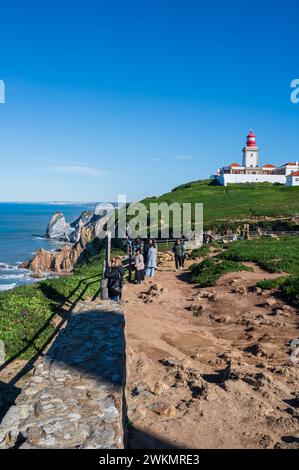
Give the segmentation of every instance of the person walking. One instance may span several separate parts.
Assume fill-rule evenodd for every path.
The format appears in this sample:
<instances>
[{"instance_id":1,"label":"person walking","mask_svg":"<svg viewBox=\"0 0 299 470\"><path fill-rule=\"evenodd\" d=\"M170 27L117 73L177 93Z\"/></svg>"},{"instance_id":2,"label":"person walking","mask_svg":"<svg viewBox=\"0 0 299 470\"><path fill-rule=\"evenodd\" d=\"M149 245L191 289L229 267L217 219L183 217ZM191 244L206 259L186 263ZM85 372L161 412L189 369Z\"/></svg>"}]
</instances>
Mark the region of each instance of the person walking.
<instances>
[{"instance_id":1,"label":"person walking","mask_svg":"<svg viewBox=\"0 0 299 470\"><path fill-rule=\"evenodd\" d=\"M140 248L137 248L134 259L135 273L135 281L136 283L141 284L142 281L144 281L144 271L145 267L144 262L144 258L143 256Z\"/></svg>"},{"instance_id":2,"label":"person walking","mask_svg":"<svg viewBox=\"0 0 299 470\"><path fill-rule=\"evenodd\" d=\"M149 249L152 241L149 237L148 239L145 240L144 245L143 252L144 262L146 266L148 255Z\"/></svg>"},{"instance_id":3,"label":"person walking","mask_svg":"<svg viewBox=\"0 0 299 470\"><path fill-rule=\"evenodd\" d=\"M109 298L113 301L118 301L121 299L122 295L124 269L121 263L121 257L116 257L111 260L111 265L106 268L104 276L108 281L108 290Z\"/></svg>"},{"instance_id":4,"label":"person walking","mask_svg":"<svg viewBox=\"0 0 299 470\"><path fill-rule=\"evenodd\" d=\"M178 269L182 269L183 260L184 250L183 252L183 247L180 240L178 239L177 238L173 247L173 252L175 256L175 264L176 272Z\"/></svg>"},{"instance_id":5,"label":"person walking","mask_svg":"<svg viewBox=\"0 0 299 470\"><path fill-rule=\"evenodd\" d=\"M146 265L146 273L145 271L146 276L154 277L157 265L157 246L155 240L152 240L148 251L148 255Z\"/></svg>"},{"instance_id":6,"label":"person walking","mask_svg":"<svg viewBox=\"0 0 299 470\"><path fill-rule=\"evenodd\" d=\"M185 261L186 257L186 242L184 238L182 238L180 242L181 243L182 253L181 263L181 267L184 268Z\"/></svg>"}]
</instances>

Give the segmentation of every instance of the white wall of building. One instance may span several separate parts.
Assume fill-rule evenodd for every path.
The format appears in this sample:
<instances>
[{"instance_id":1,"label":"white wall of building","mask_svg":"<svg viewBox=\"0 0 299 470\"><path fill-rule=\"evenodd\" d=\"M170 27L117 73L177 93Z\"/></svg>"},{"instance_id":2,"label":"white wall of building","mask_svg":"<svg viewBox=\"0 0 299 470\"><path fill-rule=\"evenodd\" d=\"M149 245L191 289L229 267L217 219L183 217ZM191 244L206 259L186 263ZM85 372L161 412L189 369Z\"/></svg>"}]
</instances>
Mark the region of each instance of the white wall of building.
<instances>
[{"instance_id":1,"label":"white wall of building","mask_svg":"<svg viewBox=\"0 0 299 470\"><path fill-rule=\"evenodd\" d=\"M276 183L286 184L286 175L264 175L242 174L223 174L218 177L219 184L225 186L229 183L252 183L263 182Z\"/></svg>"},{"instance_id":2,"label":"white wall of building","mask_svg":"<svg viewBox=\"0 0 299 470\"><path fill-rule=\"evenodd\" d=\"M297 176L291 177L293 176L288 176L286 179L286 186L299 186L299 176Z\"/></svg>"},{"instance_id":3,"label":"white wall of building","mask_svg":"<svg viewBox=\"0 0 299 470\"><path fill-rule=\"evenodd\" d=\"M285 171L286 175L289 175L294 172L299 170L299 165L288 165L285 167Z\"/></svg>"}]
</instances>

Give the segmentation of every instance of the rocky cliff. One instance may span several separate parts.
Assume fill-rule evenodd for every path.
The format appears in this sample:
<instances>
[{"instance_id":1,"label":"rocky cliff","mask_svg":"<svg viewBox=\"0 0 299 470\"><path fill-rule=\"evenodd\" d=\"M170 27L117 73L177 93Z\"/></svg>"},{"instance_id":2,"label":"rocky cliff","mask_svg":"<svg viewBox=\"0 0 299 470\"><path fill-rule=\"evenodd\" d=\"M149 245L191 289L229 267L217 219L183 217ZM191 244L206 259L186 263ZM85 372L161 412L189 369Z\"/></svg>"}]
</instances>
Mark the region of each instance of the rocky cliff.
<instances>
[{"instance_id":1,"label":"rocky cliff","mask_svg":"<svg viewBox=\"0 0 299 470\"><path fill-rule=\"evenodd\" d=\"M21 264L19 267L32 270L36 277L43 277L43 273L47 272L60 273L68 273L72 271L76 264L84 262L91 256L98 254L102 244L102 235L111 213L102 216L92 212L83 212L80 217L70 224L65 221L64 215L60 212L56 212L51 218L48 225L46 233L47 237L68 242L60 249L56 251L48 251L42 248L27 262Z\"/></svg>"},{"instance_id":2,"label":"rocky cliff","mask_svg":"<svg viewBox=\"0 0 299 470\"><path fill-rule=\"evenodd\" d=\"M82 227L85 227L91 224L91 220L93 224L97 221L101 219L101 216L96 215L93 211L84 211L76 220L71 223L67 223L64 216L62 212L58 211L51 218L48 224L46 232L46 237L52 239L69 242L72 243L76 243L80 238L80 234Z\"/></svg>"}]
</instances>

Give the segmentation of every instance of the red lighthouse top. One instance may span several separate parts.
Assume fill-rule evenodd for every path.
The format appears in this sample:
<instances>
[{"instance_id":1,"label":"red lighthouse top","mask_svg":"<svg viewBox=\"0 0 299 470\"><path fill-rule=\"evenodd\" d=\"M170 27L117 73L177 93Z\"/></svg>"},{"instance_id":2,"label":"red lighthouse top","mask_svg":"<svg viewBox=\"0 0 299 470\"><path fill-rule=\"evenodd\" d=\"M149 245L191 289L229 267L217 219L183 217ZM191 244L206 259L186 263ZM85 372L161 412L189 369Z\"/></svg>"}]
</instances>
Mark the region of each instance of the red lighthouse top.
<instances>
[{"instance_id":1,"label":"red lighthouse top","mask_svg":"<svg viewBox=\"0 0 299 470\"><path fill-rule=\"evenodd\" d=\"M250 132L248 136L247 137L247 147L255 147L256 145L256 137L251 129Z\"/></svg>"}]
</instances>

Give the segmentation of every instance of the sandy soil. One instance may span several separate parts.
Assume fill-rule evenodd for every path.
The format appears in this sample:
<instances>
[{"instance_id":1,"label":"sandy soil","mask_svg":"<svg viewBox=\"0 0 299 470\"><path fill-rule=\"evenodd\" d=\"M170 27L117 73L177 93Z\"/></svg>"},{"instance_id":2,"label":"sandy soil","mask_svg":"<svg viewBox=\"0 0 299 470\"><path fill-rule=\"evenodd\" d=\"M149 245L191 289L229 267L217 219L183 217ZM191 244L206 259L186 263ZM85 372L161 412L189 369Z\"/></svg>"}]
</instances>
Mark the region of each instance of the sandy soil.
<instances>
[{"instance_id":1,"label":"sandy soil","mask_svg":"<svg viewBox=\"0 0 299 470\"><path fill-rule=\"evenodd\" d=\"M165 261L158 271L156 278L141 285L127 285L124 290L124 302L126 313L127 371L127 387L126 391L129 425L129 445L134 448L249 448L298 447L299 440L298 425L298 367L292 363L290 356L290 342L299 335L296 319L298 311L266 291L253 291L256 281L272 276L253 265L254 272L233 273L223 276L215 287L201 289L190 283L188 268L181 272L174 271L172 262Z\"/></svg>"}]
</instances>

